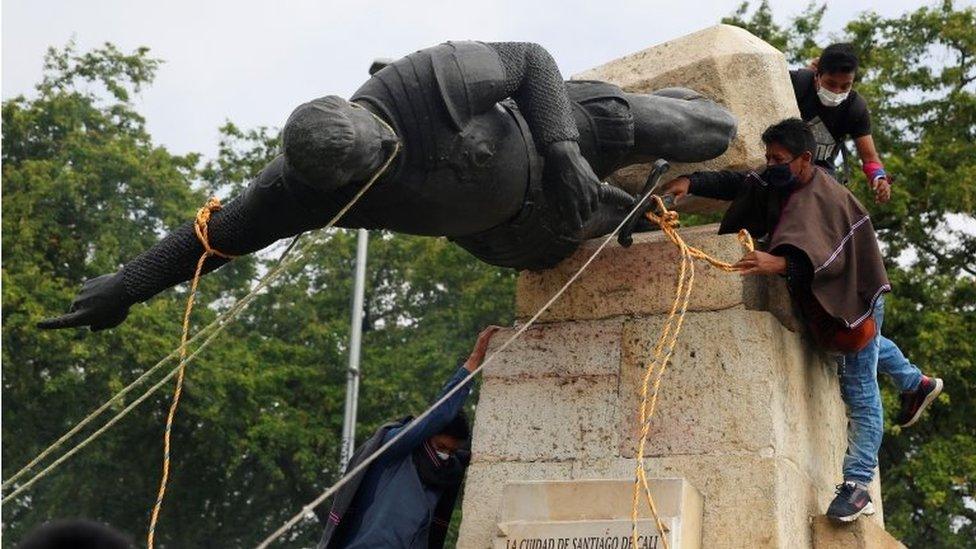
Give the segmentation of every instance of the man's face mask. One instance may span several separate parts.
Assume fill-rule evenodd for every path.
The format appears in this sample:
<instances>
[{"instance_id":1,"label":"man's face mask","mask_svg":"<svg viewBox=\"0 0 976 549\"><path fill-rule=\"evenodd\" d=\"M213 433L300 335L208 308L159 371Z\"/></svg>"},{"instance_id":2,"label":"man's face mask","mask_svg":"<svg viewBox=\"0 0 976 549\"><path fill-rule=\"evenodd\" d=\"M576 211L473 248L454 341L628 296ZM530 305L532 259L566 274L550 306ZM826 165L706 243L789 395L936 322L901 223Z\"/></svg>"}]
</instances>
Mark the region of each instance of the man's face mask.
<instances>
[{"instance_id":1,"label":"man's face mask","mask_svg":"<svg viewBox=\"0 0 976 549\"><path fill-rule=\"evenodd\" d=\"M846 100L849 95L849 92L840 93L836 93L826 89L825 87L821 86L817 92L819 100L824 106L831 107L836 107Z\"/></svg>"},{"instance_id":2,"label":"man's face mask","mask_svg":"<svg viewBox=\"0 0 976 549\"><path fill-rule=\"evenodd\" d=\"M790 169L789 164L798 157L795 157L784 163L768 165L765 170L761 175L762 180L771 187L778 190L791 191L795 188L798 182L796 177Z\"/></svg>"},{"instance_id":3,"label":"man's face mask","mask_svg":"<svg viewBox=\"0 0 976 549\"><path fill-rule=\"evenodd\" d=\"M834 107L838 106L845 101L848 97L854 81L854 73L822 73L817 75L816 81L818 98L823 105L827 107Z\"/></svg>"},{"instance_id":4,"label":"man's face mask","mask_svg":"<svg viewBox=\"0 0 976 549\"><path fill-rule=\"evenodd\" d=\"M438 458L442 461L444 461L448 460L451 456L451 454L443 451L438 450L435 452Z\"/></svg>"}]
</instances>

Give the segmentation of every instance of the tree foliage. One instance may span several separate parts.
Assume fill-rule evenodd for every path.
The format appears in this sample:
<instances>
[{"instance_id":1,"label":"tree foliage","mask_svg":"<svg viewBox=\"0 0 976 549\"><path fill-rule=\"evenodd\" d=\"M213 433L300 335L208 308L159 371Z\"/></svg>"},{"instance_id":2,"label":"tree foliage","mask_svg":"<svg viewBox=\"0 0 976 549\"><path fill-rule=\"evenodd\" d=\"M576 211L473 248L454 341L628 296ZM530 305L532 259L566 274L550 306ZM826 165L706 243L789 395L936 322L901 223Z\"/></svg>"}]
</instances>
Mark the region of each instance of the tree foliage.
<instances>
[{"instance_id":1,"label":"tree foliage","mask_svg":"<svg viewBox=\"0 0 976 549\"><path fill-rule=\"evenodd\" d=\"M884 402L889 418L880 458L886 523L896 536L912 547L971 547L976 535L976 387L976 262L976 144L976 9L944 1L890 19L868 12L848 23L832 41L852 42L862 62L854 88L867 99L872 115L872 133L888 172L894 174L893 199L886 205L874 205L861 174L852 185L864 204L871 205L872 217L886 250L888 271L894 288L886 307L884 330L921 369L945 379L946 391L924 421L905 432L890 424L891 411L897 409L899 395L884 382ZM784 49L790 62L804 62L817 54L811 45L829 43L821 36L820 19L826 7L813 4L783 27L776 24L765 1L749 18L745 2L727 22L739 24Z\"/></svg>"}]
</instances>

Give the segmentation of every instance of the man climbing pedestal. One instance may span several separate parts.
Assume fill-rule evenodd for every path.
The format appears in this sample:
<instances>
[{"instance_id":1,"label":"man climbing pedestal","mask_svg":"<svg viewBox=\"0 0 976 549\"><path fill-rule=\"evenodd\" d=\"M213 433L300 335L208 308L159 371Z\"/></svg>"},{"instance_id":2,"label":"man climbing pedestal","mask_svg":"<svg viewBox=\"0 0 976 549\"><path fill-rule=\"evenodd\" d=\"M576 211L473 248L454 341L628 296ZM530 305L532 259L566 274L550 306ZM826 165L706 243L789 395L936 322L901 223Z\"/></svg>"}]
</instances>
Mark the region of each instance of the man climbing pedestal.
<instances>
[{"instance_id":1,"label":"man climbing pedestal","mask_svg":"<svg viewBox=\"0 0 976 549\"><path fill-rule=\"evenodd\" d=\"M792 297L817 345L836 355L842 395L848 411L848 447L843 463L844 482L837 487L837 493L826 514L842 522L875 512L866 488L874 475L883 433L883 412L877 376L885 292L891 291L870 217L853 195L813 162L817 142L806 124L798 119L787 119L768 128L762 137L767 149L767 167L760 173L700 172L670 181L663 189L679 199L688 194L733 201L721 223L721 234L746 229L755 236L768 235L768 252L752 251L735 265L744 275L777 274L785 277ZM927 378L915 367L901 373L922 379L923 403L913 410L916 418L941 390L941 380Z\"/></svg>"},{"instance_id":2,"label":"man climbing pedestal","mask_svg":"<svg viewBox=\"0 0 976 549\"><path fill-rule=\"evenodd\" d=\"M542 269L553 265L573 252L583 240L608 233L634 205L631 195L598 180L619 167L658 157L689 161L709 159L723 153L736 131L736 121L727 111L689 90L664 90L659 94L629 94L607 83L563 81L550 55L537 44L457 42L426 48L383 67L348 100L329 95L296 108L283 129L283 155L272 161L246 190L210 218L210 245L230 256L251 253L285 237L322 226L353 199L400 143L402 152L368 192L340 220L337 226L382 229L421 235L446 236L486 263L520 269ZM203 248L188 223L115 272L86 282L67 315L39 324L43 328L89 326L97 331L122 323L130 306L191 278ZM208 257L202 270L207 273L226 263L227 258Z\"/></svg>"}]
</instances>

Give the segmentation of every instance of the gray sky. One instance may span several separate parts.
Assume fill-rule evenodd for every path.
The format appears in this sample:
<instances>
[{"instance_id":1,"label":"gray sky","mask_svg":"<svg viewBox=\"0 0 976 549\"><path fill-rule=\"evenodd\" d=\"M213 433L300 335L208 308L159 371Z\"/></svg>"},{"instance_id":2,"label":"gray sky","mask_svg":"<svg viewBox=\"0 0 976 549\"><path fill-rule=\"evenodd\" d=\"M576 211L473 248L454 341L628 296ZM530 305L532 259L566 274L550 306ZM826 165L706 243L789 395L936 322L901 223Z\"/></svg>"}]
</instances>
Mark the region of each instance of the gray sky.
<instances>
[{"instance_id":1,"label":"gray sky","mask_svg":"<svg viewBox=\"0 0 976 549\"><path fill-rule=\"evenodd\" d=\"M216 151L218 126L228 119L245 128L261 125L280 126L294 107L311 98L329 94L348 96L364 81L369 63L376 57L395 57L450 39L517 40L540 42L553 54L566 76L628 53L710 26L736 8L740 0L717 0L656 2L631 0L579 1L575 0L454 2L446 1L296 1L260 2L248 0L181 1L91 0L86 1L4 0L2 4L2 98L29 92L40 77L43 54L49 45L61 46L74 36L81 51L109 41L127 51L142 45L150 47L153 55L165 60L154 85L135 100L155 140L178 154L193 151L211 155ZM916 8L919 0L849 0L830 2L823 28L832 33L860 12L872 9L888 17ZM780 22L802 11L808 0L772 0L773 10Z\"/></svg>"}]
</instances>

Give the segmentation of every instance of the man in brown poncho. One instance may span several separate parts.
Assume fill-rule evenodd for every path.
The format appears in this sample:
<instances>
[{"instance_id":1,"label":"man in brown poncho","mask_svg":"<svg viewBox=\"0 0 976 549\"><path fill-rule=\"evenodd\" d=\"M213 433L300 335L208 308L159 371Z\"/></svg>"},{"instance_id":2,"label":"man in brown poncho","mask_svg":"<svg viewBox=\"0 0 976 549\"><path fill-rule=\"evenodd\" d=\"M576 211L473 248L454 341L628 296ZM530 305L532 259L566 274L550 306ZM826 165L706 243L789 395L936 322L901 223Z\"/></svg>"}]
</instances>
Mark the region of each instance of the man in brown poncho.
<instances>
[{"instance_id":1,"label":"man in brown poncho","mask_svg":"<svg viewBox=\"0 0 976 549\"><path fill-rule=\"evenodd\" d=\"M848 410L848 446L843 465L844 482L837 487L837 494L826 512L829 517L846 522L875 512L866 487L873 477L883 433L883 411L877 379L880 336L884 309L883 294L891 290L873 226L865 209L845 187L836 183L828 173L812 163L817 141L804 122L795 118L782 121L768 128L761 137L766 146L767 167L761 172L699 172L670 181L663 190L678 199L687 194L733 201L720 225L720 234L746 229L754 236L765 236L767 251L748 252L736 265L743 275L776 274L785 277L792 297L814 341L824 350L836 354L842 395ZM907 412L917 417L942 391L942 380L925 376L914 366L904 360L901 372L884 371L893 376L917 376L918 388L905 403Z\"/></svg>"}]
</instances>

